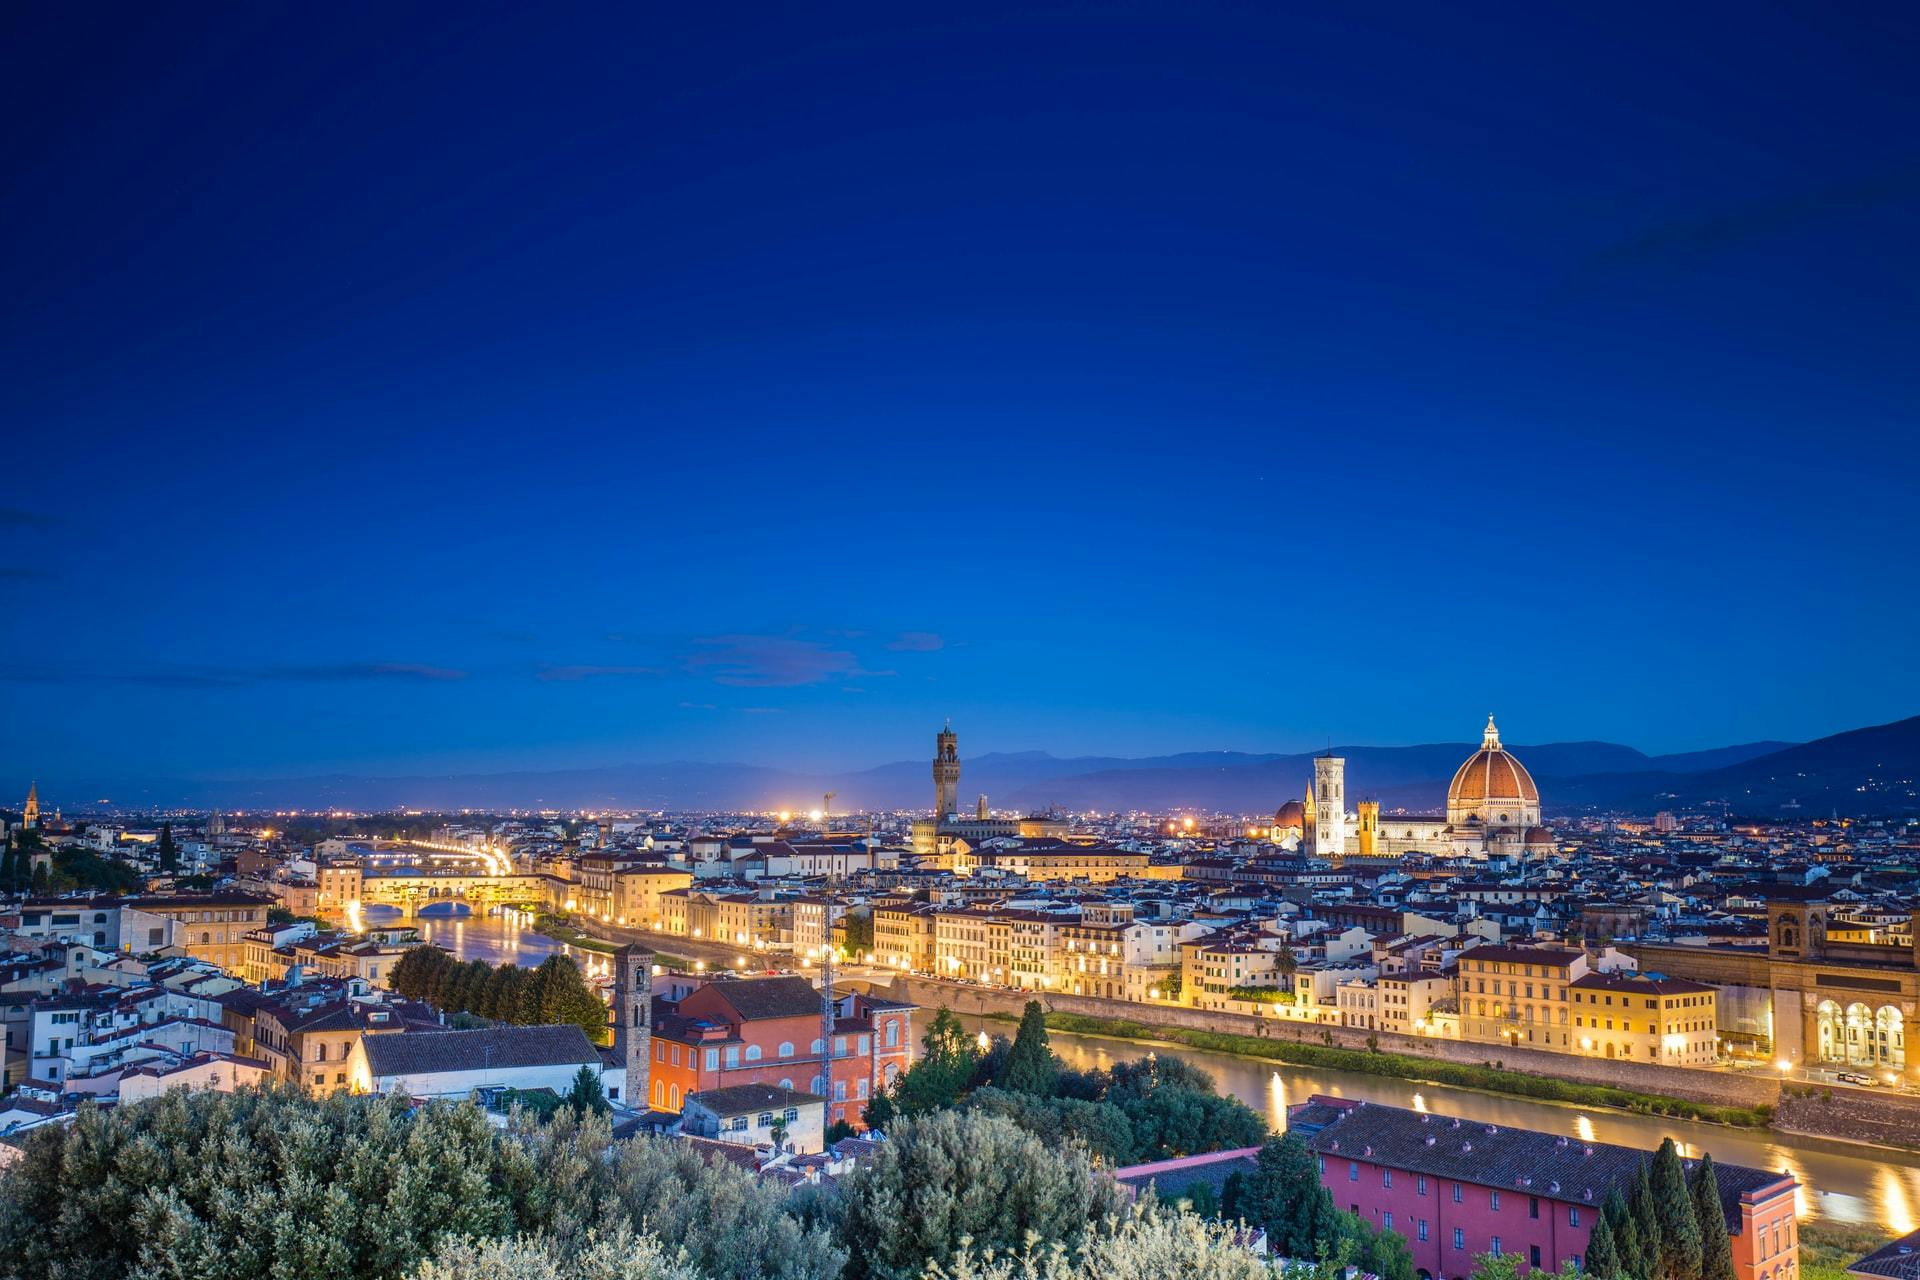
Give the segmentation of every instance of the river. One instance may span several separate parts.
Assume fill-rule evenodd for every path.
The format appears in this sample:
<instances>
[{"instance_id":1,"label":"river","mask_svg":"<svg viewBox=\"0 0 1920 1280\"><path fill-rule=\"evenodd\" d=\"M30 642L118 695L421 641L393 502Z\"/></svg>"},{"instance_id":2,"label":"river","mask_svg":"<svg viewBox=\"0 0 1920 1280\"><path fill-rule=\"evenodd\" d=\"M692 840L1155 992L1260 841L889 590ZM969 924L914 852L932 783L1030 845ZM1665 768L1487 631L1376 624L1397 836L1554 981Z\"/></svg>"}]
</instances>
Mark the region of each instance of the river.
<instances>
[{"instance_id":1,"label":"river","mask_svg":"<svg viewBox=\"0 0 1920 1280\"><path fill-rule=\"evenodd\" d=\"M1799 1216L1878 1225L1903 1234L1920 1226L1920 1154L1810 1138L1556 1104L1383 1077L1301 1067L1176 1045L1155 1045L1152 1051L1181 1058L1211 1074L1219 1088L1262 1112L1275 1128L1284 1128L1286 1107L1318 1093L1361 1099L1466 1119L1564 1134L1575 1138L1651 1149L1670 1134L1689 1157L1709 1150L1717 1161L1791 1172L1800 1183ZM521 915L405 916L396 907L366 907L367 924L407 923L460 959L535 966L550 954L571 954L595 977L607 974L608 958L541 935ZM1055 1052L1072 1068L1089 1069L1144 1055L1150 1047L1102 1037L1056 1032L1051 1037ZM1009 1023L961 1015L969 1030L1010 1035Z\"/></svg>"},{"instance_id":2,"label":"river","mask_svg":"<svg viewBox=\"0 0 1920 1280\"><path fill-rule=\"evenodd\" d=\"M371 905L362 908L367 926L411 925L418 930L423 941L438 944L460 961L479 959L491 964L512 963L535 968L550 954L571 955L590 976L610 976L609 959L605 954L575 947L535 931L525 915L517 912L495 915L466 915L450 914L406 915L397 906Z\"/></svg>"},{"instance_id":3,"label":"river","mask_svg":"<svg viewBox=\"0 0 1920 1280\"><path fill-rule=\"evenodd\" d=\"M1376 1076L1301 1067L1176 1045L1143 1045L1102 1037L1057 1032L1050 1035L1054 1052L1069 1066L1083 1071L1142 1056L1149 1051L1179 1058L1210 1073L1221 1092L1233 1094L1263 1114L1275 1129L1284 1128L1286 1108L1315 1094L1361 1099L1480 1122L1532 1129L1592 1141L1651 1149L1671 1135L1689 1158L1709 1151L1718 1162L1789 1171L1799 1180L1799 1217L1880 1225L1902 1235L1920 1226L1920 1154L1783 1134L1571 1106ZM1012 1029L1008 1023L962 1014L968 1030L1006 1036Z\"/></svg>"}]
</instances>

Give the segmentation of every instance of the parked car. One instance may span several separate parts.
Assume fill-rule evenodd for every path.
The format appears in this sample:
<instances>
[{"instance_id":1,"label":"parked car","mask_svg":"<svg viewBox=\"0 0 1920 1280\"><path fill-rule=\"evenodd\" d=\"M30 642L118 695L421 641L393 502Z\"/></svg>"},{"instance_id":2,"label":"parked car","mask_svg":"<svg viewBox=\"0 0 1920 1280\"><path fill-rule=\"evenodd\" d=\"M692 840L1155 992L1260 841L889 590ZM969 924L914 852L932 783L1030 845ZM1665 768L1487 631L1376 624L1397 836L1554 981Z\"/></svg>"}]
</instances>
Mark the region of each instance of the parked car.
<instances>
[{"instance_id":1,"label":"parked car","mask_svg":"<svg viewBox=\"0 0 1920 1280\"><path fill-rule=\"evenodd\" d=\"M1841 1072L1836 1074L1836 1079L1842 1083L1870 1088L1875 1082L1868 1076L1851 1072Z\"/></svg>"}]
</instances>

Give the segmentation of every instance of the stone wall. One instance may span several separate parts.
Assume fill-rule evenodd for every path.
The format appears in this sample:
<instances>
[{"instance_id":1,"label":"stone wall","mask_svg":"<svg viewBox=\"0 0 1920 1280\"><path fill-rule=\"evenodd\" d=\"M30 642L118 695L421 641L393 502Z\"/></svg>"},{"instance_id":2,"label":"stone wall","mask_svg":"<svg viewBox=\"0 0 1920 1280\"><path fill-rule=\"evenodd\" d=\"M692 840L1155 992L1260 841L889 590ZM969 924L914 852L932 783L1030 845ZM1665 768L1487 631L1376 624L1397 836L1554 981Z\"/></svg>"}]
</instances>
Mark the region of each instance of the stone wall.
<instances>
[{"instance_id":1,"label":"stone wall","mask_svg":"<svg viewBox=\"0 0 1920 1280\"><path fill-rule=\"evenodd\" d=\"M1800 1086L1796 1086L1782 1098L1774 1127L1785 1132L1889 1145L1920 1147L1920 1098L1876 1090L1843 1087L1823 1088L1811 1096L1799 1096Z\"/></svg>"},{"instance_id":2,"label":"stone wall","mask_svg":"<svg viewBox=\"0 0 1920 1280\"><path fill-rule=\"evenodd\" d=\"M1375 1032L1380 1051L1469 1065L1495 1065L1531 1074L1713 1104L1747 1107L1779 1103L1780 1081L1768 1075L1710 1071L1586 1057L1540 1050ZM1230 1013L1089 997L1050 994L1044 997L1049 1011L1125 1020L1150 1026L1174 1027L1319 1044L1330 1034L1334 1045L1365 1050L1370 1033L1363 1029L1330 1027ZM916 976L895 978L892 995L929 1009L944 1006L970 1014L1018 1014L1033 993L951 983Z\"/></svg>"}]
</instances>

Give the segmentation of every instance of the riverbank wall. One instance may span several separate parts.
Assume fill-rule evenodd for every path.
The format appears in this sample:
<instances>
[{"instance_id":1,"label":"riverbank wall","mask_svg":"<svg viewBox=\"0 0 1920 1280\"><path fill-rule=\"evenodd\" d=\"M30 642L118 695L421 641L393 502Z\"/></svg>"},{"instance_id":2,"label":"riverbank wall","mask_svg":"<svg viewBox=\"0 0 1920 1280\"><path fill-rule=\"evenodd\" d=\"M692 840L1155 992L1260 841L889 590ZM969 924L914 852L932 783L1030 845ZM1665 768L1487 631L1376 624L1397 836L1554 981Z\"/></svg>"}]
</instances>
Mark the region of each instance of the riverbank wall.
<instances>
[{"instance_id":1,"label":"riverbank wall","mask_svg":"<svg viewBox=\"0 0 1920 1280\"><path fill-rule=\"evenodd\" d=\"M1781 1082L1768 1075L1706 1071L1616 1060L1594 1059L1539 1050L1264 1019L1249 1015L1090 997L1047 994L1041 997L1049 1011L1125 1021L1147 1026L1207 1031L1304 1044L1327 1044L1363 1051L1375 1046L1382 1052L1470 1066L1498 1066L1506 1070L1721 1106L1748 1108L1780 1104ZM986 1015L1017 1015L1034 993L948 983L914 976L896 977L890 990L894 996L928 1008L944 1005L956 1012Z\"/></svg>"}]
</instances>

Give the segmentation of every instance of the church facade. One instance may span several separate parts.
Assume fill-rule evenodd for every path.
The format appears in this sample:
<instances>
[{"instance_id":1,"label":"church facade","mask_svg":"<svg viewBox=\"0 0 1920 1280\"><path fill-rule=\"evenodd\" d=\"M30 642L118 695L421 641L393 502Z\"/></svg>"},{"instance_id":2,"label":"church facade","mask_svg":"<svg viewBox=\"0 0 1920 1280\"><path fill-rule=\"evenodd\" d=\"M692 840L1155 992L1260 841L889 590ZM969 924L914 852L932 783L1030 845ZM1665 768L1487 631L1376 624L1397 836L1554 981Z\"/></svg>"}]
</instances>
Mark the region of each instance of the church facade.
<instances>
[{"instance_id":1,"label":"church facade","mask_svg":"<svg viewBox=\"0 0 1920 1280\"><path fill-rule=\"evenodd\" d=\"M1543 825L1538 787L1523 764L1504 748L1492 716L1488 717L1481 748L1460 765L1449 784L1445 814L1428 816L1382 815L1377 803L1363 800L1353 812L1346 808L1343 758L1328 755L1315 758L1315 775L1300 803L1290 803L1275 814L1276 839L1297 826L1303 851L1339 863L1348 858L1394 858L1412 854L1479 857L1518 857L1552 850L1553 836Z\"/></svg>"}]
</instances>

